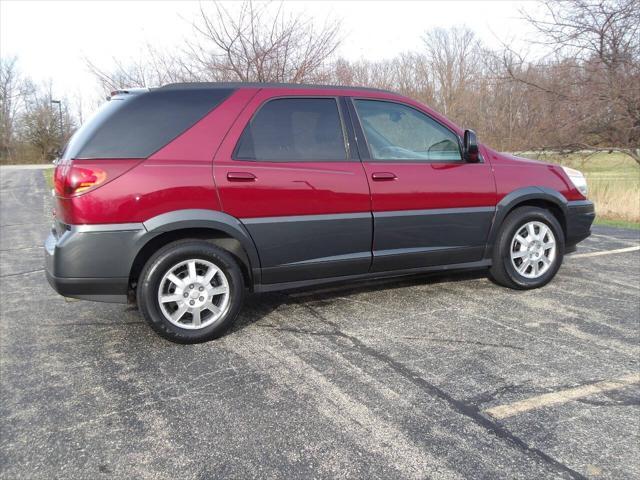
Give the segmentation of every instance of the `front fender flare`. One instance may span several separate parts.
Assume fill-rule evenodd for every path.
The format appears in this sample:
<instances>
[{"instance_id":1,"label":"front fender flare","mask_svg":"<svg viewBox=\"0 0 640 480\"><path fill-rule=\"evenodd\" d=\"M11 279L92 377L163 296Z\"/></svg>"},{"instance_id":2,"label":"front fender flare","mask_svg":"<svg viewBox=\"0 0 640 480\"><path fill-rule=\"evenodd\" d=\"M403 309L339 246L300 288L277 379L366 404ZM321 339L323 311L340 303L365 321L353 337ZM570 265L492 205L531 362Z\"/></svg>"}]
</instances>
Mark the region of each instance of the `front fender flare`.
<instances>
[{"instance_id":1,"label":"front fender flare","mask_svg":"<svg viewBox=\"0 0 640 480\"><path fill-rule=\"evenodd\" d=\"M496 206L496 210L493 222L487 240L487 248L485 252L485 258L491 258L494 244L499 230L504 220L508 213L520 204L532 200L545 201L553 204L561 210L564 218L567 218L568 206L568 201L560 192L546 187L538 186L531 186L518 189L511 192L501 199Z\"/></svg>"}]
</instances>

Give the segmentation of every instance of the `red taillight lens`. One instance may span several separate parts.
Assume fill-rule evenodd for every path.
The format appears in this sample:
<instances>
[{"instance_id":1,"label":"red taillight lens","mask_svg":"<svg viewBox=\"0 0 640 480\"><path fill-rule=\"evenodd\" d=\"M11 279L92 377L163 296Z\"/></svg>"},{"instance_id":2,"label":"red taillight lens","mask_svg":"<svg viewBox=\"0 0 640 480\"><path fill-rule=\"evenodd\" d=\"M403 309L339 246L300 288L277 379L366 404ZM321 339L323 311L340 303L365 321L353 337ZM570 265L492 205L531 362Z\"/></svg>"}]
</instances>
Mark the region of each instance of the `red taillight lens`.
<instances>
[{"instance_id":1,"label":"red taillight lens","mask_svg":"<svg viewBox=\"0 0 640 480\"><path fill-rule=\"evenodd\" d=\"M72 166L67 177L65 192L68 195L81 193L102 183L106 180L107 176L106 172L104 170L97 168L86 168L74 167Z\"/></svg>"},{"instance_id":2,"label":"red taillight lens","mask_svg":"<svg viewBox=\"0 0 640 480\"><path fill-rule=\"evenodd\" d=\"M56 193L62 196L68 196L84 192L101 184L107 179L107 174L102 168L92 167L60 166L56 168L54 176L54 182Z\"/></svg>"},{"instance_id":3,"label":"red taillight lens","mask_svg":"<svg viewBox=\"0 0 640 480\"><path fill-rule=\"evenodd\" d=\"M65 175L67 169L68 171L68 166L64 165L57 165L54 171L54 188L57 195L64 195Z\"/></svg>"}]
</instances>

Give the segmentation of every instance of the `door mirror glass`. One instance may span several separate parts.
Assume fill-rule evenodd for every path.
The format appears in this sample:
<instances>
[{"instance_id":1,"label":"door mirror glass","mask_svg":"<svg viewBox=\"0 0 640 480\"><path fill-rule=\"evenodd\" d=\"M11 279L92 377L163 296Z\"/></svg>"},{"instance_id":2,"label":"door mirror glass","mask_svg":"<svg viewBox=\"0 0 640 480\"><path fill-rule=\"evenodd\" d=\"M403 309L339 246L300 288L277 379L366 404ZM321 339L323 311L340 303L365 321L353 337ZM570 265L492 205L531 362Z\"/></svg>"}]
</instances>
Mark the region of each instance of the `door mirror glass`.
<instances>
[{"instance_id":1,"label":"door mirror glass","mask_svg":"<svg viewBox=\"0 0 640 480\"><path fill-rule=\"evenodd\" d=\"M467 162L474 163L478 162L480 158L479 156L479 152L476 133L472 130L468 129L464 131L463 146L463 152L464 158Z\"/></svg>"}]
</instances>

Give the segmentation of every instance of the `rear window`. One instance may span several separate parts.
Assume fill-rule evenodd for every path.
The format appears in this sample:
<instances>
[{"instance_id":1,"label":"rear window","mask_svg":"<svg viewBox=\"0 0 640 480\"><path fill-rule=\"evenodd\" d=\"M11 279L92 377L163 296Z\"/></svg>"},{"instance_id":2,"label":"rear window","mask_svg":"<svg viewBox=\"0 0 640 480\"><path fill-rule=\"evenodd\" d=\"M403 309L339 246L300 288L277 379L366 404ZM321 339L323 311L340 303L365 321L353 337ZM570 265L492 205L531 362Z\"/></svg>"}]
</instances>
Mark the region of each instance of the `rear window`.
<instances>
[{"instance_id":1,"label":"rear window","mask_svg":"<svg viewBox=\"0 0 640 480\"><path fill-rule=\"evenodd\" d=\"M63 154L63 160L75 159L120 158L146 158L167 144L189 128L211 111L233 92L233 89L205 89L192 88L180 90L171 89L167 90L159 89L143 93L123 94L117 95L99 109L72 137Z\"/></svg>"},{"instance_id":2,"label":"rear window","mask_svg":"<svg viewBox=\"0 0 640 480\"><path fill-rule=\"evenodd\" d=\"M343 130L337 102L334 98L282 98L269 101L259 109L241 135L236 150L234 158L238 160L269 161L338 161L347 159Z\"/></svg>"}]
</instances>

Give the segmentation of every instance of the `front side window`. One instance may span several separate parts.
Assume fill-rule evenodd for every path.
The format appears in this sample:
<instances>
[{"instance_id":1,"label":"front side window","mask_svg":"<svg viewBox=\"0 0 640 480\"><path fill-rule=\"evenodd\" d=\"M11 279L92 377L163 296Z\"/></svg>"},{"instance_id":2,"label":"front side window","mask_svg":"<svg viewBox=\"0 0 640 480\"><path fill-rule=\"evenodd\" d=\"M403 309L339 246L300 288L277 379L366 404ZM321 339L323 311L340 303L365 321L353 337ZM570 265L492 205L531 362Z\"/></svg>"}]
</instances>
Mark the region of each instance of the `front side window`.
<instances>
[{"instance_id":1,"label":"front side window","mask_svg":"<svg viewBox=\"0 0 640 480\"><path fill-rule=\"evenodd\" d=\"M237 145L234 158L238 160L269 161L329 161L346 160L347 156L342 126L337 104L335 98L281 98L269 101L261 107L244 130Z\"/></svg>"},{"instance_id":2,"label":"front side window","mask_svg":"<svg viewBox=\"0 0 640 480\"><path fill-rule=\"evenodd\" d=\"M428 116L413 108L398 103L375 100L355 100L356 109L370 149L372 158L376 160L418 160L448 162L462 160L457 136L451 131Z\"/></svg>"}]
</instances>

